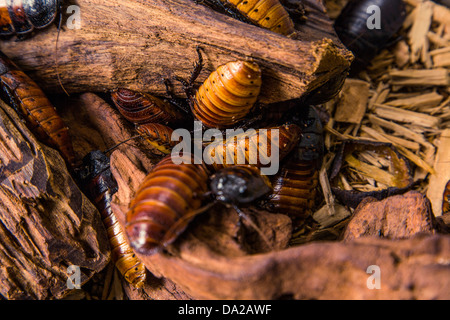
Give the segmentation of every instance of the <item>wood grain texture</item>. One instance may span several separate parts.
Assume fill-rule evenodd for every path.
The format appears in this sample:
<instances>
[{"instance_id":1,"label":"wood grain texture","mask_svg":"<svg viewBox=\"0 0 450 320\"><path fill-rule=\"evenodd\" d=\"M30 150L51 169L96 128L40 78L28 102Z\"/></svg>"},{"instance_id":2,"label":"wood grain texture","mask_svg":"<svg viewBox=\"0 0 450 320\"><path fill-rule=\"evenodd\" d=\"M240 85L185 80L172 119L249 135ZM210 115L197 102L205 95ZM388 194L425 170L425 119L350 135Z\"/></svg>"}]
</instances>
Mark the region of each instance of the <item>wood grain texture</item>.
<instances>
[{"instance_id":1,"label":"wood grain texture","mask_svg":"<svg viewBox=\"0 0 450 320\"><path fill-rule=\"evenodd\" d=\"M264 29L235 20L189 0L77 0L76 4L81 8L81 29L65 29L61 32L58 47L58 65L64 87L70 92L103 92L121 87L161 95L166 95L163 79L175 76L189 77L193 63L197 57L195 48L198 44L204 49L205 67L198 79L199 83L220 65L233 60L253 58L261 67L263 72L263 84L260 102L271 102L297 98L345 72L352 58L351 53L344 49L335 34L330 21L321 2L314 0L304 1L308 14L307 23L299 26L299 40L294 40ZM25 41L1 41L0 49L21 67L47 91L61 91L56 74L55 55L56 27L50 27ZM174 89L177 96L184 97L181 85L174 80Z\"/></svg>"},{"instance_id":2,"label":"wood grain texture","mask_svg":"<svg viewBox=\"0 0 450 320\"><path fill-rule=\"evenodd\" d=\"M81 284L87 282L93 274L102 270L109 260L109 248L105 231L98 212L95 208L80 191L71 177L62 158L57 151L40 144L28 130L12 109L0 101L0 296L9 299L37 299L60 298L70 291L67 285L68 275L68 266L75 265L80 267Z\"/></svg>"}]
</instances>

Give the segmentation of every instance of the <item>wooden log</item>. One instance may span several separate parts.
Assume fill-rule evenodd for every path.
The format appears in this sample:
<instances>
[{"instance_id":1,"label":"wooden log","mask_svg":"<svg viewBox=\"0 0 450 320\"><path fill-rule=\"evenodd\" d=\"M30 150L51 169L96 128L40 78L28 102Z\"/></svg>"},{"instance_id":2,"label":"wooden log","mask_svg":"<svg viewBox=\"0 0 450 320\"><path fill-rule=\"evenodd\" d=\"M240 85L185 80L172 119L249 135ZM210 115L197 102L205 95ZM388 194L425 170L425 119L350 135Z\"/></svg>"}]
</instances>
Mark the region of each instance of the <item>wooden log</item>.
<instances>
[{"instance_id":1,"label":"wooden log","mask_svg":"<svg viewBox=\"0 0 450 320\"><path fill-rule=\"evenodd\" d=\"M58 45L57 64L63 85L68 92L103 92L120 87L161 95L167 95L162 79L177 76L188 78L197 55L195 49L199 45L203 49L205 65L198 81L202 81L218 66L232 60L252 58L261 65L263 72L263 85L260 101L267 103L297 98L346 73L352 58L351 53L344 48L337 38L331 23L321 2L313 0L304 1L308 15L308 21L299 27L299 39L295 40L255 26L241 22L216 12L191 0L77 0L81 15L81 29L64 28L60 35ZM55 61L55 43L58 30L53 26L24 41L1 41L0 49L29 74L44 90L61 92ZM174 92L181 97L185 97L180 83L174 80Z\"/></svg>"},{"instance_id":2,"label":"wooden log","mask_svg":"<svg viewBox=\"0 0 450 320\"><path fill-rule=\"evenodd\" d=\"M249 227L238 226L238 215L234 211L217 206L195 219L175 243L169 246L165 252L147 257L139 256L152 274L143 289L145 293L126 288L127 294L134 299L162 298L167 299L274 299L282 298L305 299L449 299L450 270L448 266L450 247L450 235L435 234L394 241L376 238L362 238L349 242L316 242L288 248L287 242L291 233L289 220L286 216L273 214L262 211L247 211L274 245L274 250L268 250ZM119 189L113 200L113 210L123 223L129 201L146 174L155 162L150 159L153 155L137 141L131 141L125 145L119 146L111 155L112 171L119 183ZM65 120L71 126L70 118L81 118L90 124L97 123L96 130L108 144L122 141L133 135L133 131L122 127L123 120L116 111L94 94L84 94L77 99L76 106L66 108ZM370 265L380 266L382 291L367 288L367 281L371 274L366 271ZM83 138L83 125L73 126L81 131L73 136ZM68 116L73 113L78 117Z\"/></svg>"},{"instance_id":3,"label":"wooden log","mask_svg":"<svg viewBox=\"0 0 450 320\"><path fill-rule=\"evenodd\" d=\"M27 129L12 109L0 100L0 296L9 299L38 299L61 298L75 288L66 284L73 272L67 267L74 265L79 267L79 285L86 283L95 273L100 271L109 262L109 247L106 233L98 212L95 208L80 191L68 172L63 160L57 151L40 144Z\"/></svg>"}]
</instances>

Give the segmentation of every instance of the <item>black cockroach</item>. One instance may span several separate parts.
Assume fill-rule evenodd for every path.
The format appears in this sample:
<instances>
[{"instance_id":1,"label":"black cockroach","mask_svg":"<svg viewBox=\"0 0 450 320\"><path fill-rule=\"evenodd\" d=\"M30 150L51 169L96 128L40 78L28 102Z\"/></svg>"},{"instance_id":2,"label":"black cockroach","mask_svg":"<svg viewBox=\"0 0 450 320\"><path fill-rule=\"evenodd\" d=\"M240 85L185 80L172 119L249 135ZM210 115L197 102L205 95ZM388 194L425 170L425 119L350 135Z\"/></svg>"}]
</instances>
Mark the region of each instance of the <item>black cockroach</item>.
<instances>
[{"instance_id":1,"label":"black cockroach","mask_svg":"<svg viewBox=\"0 0 450 320\"><path fill-rule=\"evenodd\" d=\"M355 56L355 60L352 65L352 72L358 71L370 62L380 50L393 43L394 37L401 27L406 17L406 7L403 0L350 0L343 9L334 24L335 29L340 39L343 43ZM378 18L379 22L379 30L376 23Z\"/></svg>"},{"instance_id":2,"label":"black cockroach","mask_svg":"<svg viewBox=\"0 0 450 320\"><path fill-rule=\"evenodd\" d=\"M78 169L78 177L81 185L84 189L86 194L95 205L100 213L108 235L112 252L112 259L119 271L127 281L136 287L140 287L144 284L146 277L146 271L145 267L136 256L133 250L128 243L124 232L118 220L111 207L112 196L118 191L118 185L110 169L110 161L104 152L96 150L87 154L83 159L82 165Z\"/></svg>"},{"instance_id":3,"label":"black cockroach","mask_svg":"<svg viewBox=\"0 0 450 320\"><path fill-rule=\"evenodd\" d=\"M194 82L200 73L203 65L203 61L199 46L197 50L199 60L195 64L194 70L188 82L178 77L177 78L183 85L190 104L191 109L195 117L203 123L206 127L223 129L231 127L243 119L250 112L256 101L261 88L261 70L256 62L242 60L232 61L220 66L214 71L209 76L197 90L194 89Z\"/></svg>"},{"instance_id":4,"label":"black cockroach","mask_svg":"<svg viewBox=\"0 0 450 320\"><path fill-rule=\"evenodd\" d=\"M302 131L302 136L296 148L281 167L280 172L276 175L272 181L273 187L273 193L264 202L263 207L272 212L285 213L298 222L303 220L311 213L315 199L318 182L318 172L321 166L324 149L323 138L323 128L319 116L314 107L308 107L302 112L293 121L298 124Z\"/></svg>"},{"instance_id":5,"label":"black cockroach","mask_svg":"<svg viewBox=\"0 0 450 320\"><path fill-rule=\"evenodd\" d=\"M18 35L29 34L35 29L41 29L46 27L55 21L59 11L61 12L62 0L5 0L0 3L0 36Z\"/></svg>"},{"instance_id":6,"label":"black cockroach","mask_svg":"<svg viewBox=\"0 0 450 320\"><path fill-rule=\"evenodd\" d=\"M44 93L35 82L16 66L7 56L0 52L0 77L1 95L16 111L21 117L25 119L30 130L41 140L45 143L59 150L64 158L70 166L74 166L75 156L71 139L68 132L68 128Z\"/></svg>"}]
</instances>

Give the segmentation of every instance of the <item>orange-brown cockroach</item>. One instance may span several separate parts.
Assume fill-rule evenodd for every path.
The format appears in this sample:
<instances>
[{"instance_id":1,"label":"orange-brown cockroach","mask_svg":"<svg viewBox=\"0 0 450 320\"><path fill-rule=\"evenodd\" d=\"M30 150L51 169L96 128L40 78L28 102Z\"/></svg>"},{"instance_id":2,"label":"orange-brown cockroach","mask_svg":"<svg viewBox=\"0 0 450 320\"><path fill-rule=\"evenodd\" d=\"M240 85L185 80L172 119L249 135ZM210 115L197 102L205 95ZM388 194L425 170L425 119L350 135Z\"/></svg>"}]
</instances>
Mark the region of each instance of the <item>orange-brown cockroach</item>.
<instances>
[{"instance_id":1,"label":"orange-brown cockroach","mask_svg":"<svg viewBox=\"0 0 450 320\"><path fill-rule=\"evenodd\" d=\"M136 287L140 287L144 284L146 277L146 271L145 267L136 256L133 250L127 241L125 233L111 207L112 196L118 191L118 185L110 169L110 163L109 158L102 152L97 150L91 152L84 157L82 165L79 169L78 174L81 184L84 188L88 196L98 209L100 213L108 235L112 252L112 259L119 271L127 281Z\"/></svg>"},{"instance_id":2,"label":"orange-brown cockroach","mask_svg":"<svg viewBox=\"0 0 450 320\"><path fill-rule=\"evenodd\" d=\"M294 37L296 34L293 22L287 10L283 6L279 0L203 0L204 3L212 8L230 15L240 20L247 22L247 21L261 27L287 36Z\"/></svg>"},{"instance_id":3,"label":"orange-brown cockroach","mask_svg":"<svg viewBox=\"0 0 450 320\"><path fill-rule=\"evenodd\" d=\"M263 167L269 164L272 150L277 151L278 153L277 161L281 161L286 155L290 153L297 144L301 135L301 131L300 126L293 124L263 129L251 129L236 135L224 141L212 142L205 148L204 155L204 162L211 165L215 170L239 164L253 165L257 167Z\"/></svg>"},{"instance_id":4,"label":"orange-brown cockroach","mask_svg":"<svg viewBox=\"0 0 450 320\"><path fill-rule=\"evenodd\" d=\"M231 127L243 119L251 110L257 100L261 87L261 70L256 62L239 60L229 62L220 66L214 71L209 76L197 90L194 90L193 83L200 73L202 66L202 57L199 48L197 48L199 59L188 82L178 78L177 79L183 83L194 116L203 123L206 127L223 129Z\"/></svg>"},{"instance_id":5,"label":"orange-brown cockroach","mask_svg":"<svg viewBox=\"0 0 450 320\"><path fill-rule=\"evenodd\" d=\"M207 192L208 170L202 165L187 163L175 164L170 154L159 162L146 177L137 191L135 197L131 202L126 217L126 232L132 246L136 252L145 255L150 255L158 252L174 241L185 228L190 220L200 208L202 204L202 195Z\"/></svg>"},{"instance_id":6,"label":"orange-brown cockroach","mask_svg":"<svg viewBox=\"0 0 450 320\"><path fill-rule=\"evenodd\" d=\"M297 146L291 155L287 158L280 171L272 180L273 188L273 192L263 206L271 212L285 213L298 222L303 220L310 214L314 204L316 195L316 189L318 185L318 169L320 169L323 155L323 130L321 121L317 112L313 107L309 107L297 122L302 131L302 136Z\"/></svg>"},{"instance_id":7,"label":"orange-brown cockroach","mask_svg":"<svg viewBox=\"0 0 450 320\"><path fill-rule=\"evenodd\" d=\"M74 166L75 156L71 139L68 132L68 127L66 126L54 107L37 84L15 65L7 56L0 52L0 78L2 91L2 95L18 113L21 117L25 118L27 124L30 129L37 137L45 143L59 150L69 165Z\"/></svg>"},{"instance_id":8,"label":"orange-brown cockroach","mask_svg":"<svg viewBox=\"0 0 450 320\"><path fill-rule=\"evenodd\" d=\"M181 123L186 117L176 107L165 101L146 93L142 93L127 89L119 88L111 93L111 99L121 114L129 121L137 125L147 123L159 123L164 125Z\"/></svg>"},{"instance_id":9,"label":"orange-brown cockroach","mask_svg":"<svg viewBox=\"0 0 450 320\"><path fill-rule=\"evenodd\" d=\"M443 196L442 213L444 214L450 212L450 181L448 181L445 188Z\"/></svg>"}]
</instances>

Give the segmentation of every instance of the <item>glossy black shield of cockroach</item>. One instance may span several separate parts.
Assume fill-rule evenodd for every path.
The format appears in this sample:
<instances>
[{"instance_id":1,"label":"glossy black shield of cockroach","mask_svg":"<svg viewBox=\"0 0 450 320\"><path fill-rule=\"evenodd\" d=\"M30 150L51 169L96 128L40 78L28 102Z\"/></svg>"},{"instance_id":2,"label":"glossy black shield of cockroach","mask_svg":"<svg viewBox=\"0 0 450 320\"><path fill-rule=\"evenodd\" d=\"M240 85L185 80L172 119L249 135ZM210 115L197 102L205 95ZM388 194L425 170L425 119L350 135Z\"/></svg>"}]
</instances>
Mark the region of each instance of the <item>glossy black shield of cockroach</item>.
<instances>
[{"instance_id":1,"label":"glossy black shield of cockroach","mask_svg":"<svg viewBox=\"0 0 450 320\"><path fill-rule=\"evenodd\" d=\"M125 234L118 220L111 207L112 196L118 191L118 185L110 169L110 161L108 156L103 152L99 150L94 150L86 155L82 161L82 165L78 168L77 173L80 185L84 190L91 201L93 202L100 213L110 241L113 262L119 271L127 281L136 287L142 287L146 278L146 271L145 267L137 257L127 241Z\"/></svg>"},{"instance_id":2,"label":"glossy black shield of cockroach","mask_svg":"<svg viewBox=\"0 0 450 320\"><path fill-rule=\"evenodd\" d=\"M365 66L384 48L395 42L395 36L400 29L406 17L406 7L403 0L351 0L345 6L336 20L334 26L337 34L344 45L356 56L351 68L352 73L360 70Z\"/></svg>"},{"instance_id":3,"label":"glossy black shield of cockroach","mask_svg":"<svg viewBox=\"0 0 450 320\"><path fill-rule=\"evenodd\" d=\"M0 36L20 35L29 34L35 29L41 29L46 27L55 21L59 11L61 10L62 2L61 0L7 0L0 4Z\"/></svg>"},{"instance_id":4,"label":"glossy black shield of cockroach","mask_svg":"<svg viewBox=\"0 0 450 320\"><path fill-rule=\"evenodd\" d=\"M250 204L265 195L271 191L270 183L266 176L260 176L258 168L250 166L233 166L220 170L211 177L210 188L216 200L228 204L240 205L240 206Z\"/></svg>"},{"instance_id":5,"label":"glossy black shield of cockroach","mask_svg":"<svg viewBox=\"0 0 450 320\"><path fill-rule=\"evenodd\" d=\"M25 120L30 131L40 140L44 143L59 150L69 166L73 168L75 160L75 156L69 130L55 108L39 86L14 63L4 54L0 51L0 97L13 107L20 117Z\"/></svg>"}]
</instances>

